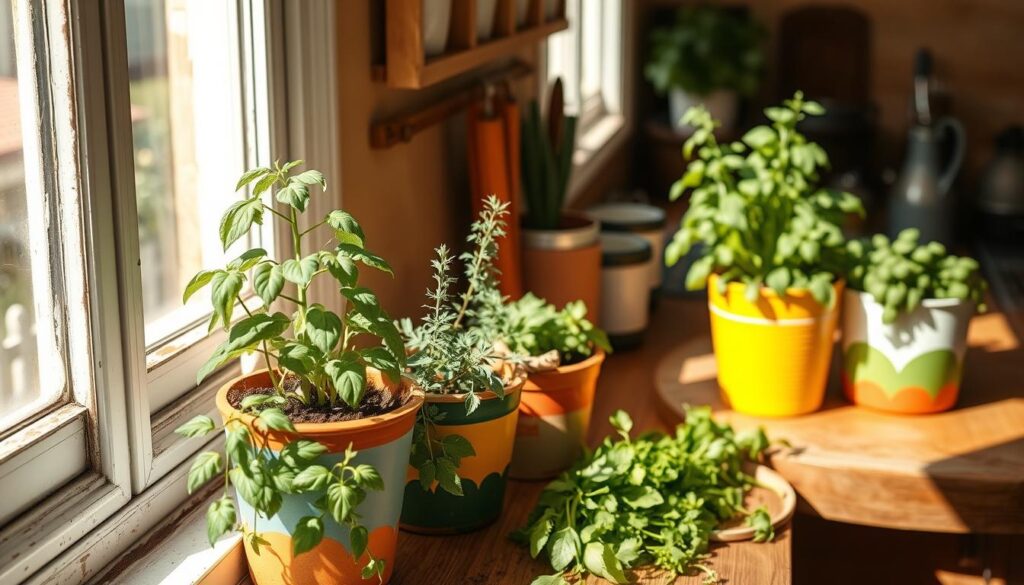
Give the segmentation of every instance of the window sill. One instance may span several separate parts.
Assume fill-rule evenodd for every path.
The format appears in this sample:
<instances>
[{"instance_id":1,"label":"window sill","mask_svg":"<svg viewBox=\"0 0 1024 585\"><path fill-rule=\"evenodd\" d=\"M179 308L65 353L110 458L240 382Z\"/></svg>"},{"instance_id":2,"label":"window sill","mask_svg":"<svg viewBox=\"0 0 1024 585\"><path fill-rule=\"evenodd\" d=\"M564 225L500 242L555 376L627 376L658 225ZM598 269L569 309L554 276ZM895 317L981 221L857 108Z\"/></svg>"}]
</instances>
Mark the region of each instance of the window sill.
<instances>
[{"instance_id":1,"label":"window sill","mask_svg":"<svg viewBox=\"0 0 1024 585\"><path fill-rule=\"evenodd\" d=\"M149 551L141 551L115 576L101 576L101 582L117 585L237 585L248 579L248 571L240 534L234 533L219 540L214 547L210 547L206 534L205 512L207 504L221 493L216 493L172 526L157 528L156 532L163 530L170 532Z\"/></svg>"},{"instance_id":2,"label":"window sill","mask_svg":"<svg viewBox=\"0 0 1024 585\"><path fill-rule=\"evenodd\" d=\"M623 147L629 138L630 128L624 115L620 114L607 114L598 120L584 133L577 138L576 150L573 159L574 167L566 202L573 202L593 180L601 169L619 148Z\"/></svg>"}]
</instances>

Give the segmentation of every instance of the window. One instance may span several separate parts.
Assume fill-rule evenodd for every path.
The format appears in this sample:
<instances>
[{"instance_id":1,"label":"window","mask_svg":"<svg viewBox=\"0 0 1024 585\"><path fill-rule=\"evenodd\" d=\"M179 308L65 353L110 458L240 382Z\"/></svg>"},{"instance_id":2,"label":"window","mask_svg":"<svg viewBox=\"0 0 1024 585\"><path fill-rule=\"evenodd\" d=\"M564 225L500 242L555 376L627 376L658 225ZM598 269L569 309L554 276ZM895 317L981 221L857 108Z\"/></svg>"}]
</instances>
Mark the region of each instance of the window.
<instances>
[{"instance_id":1,"label":"window","mask_svg":"<svg viewBox=\"0 0 1024 585\"><path fill-rule=\"evenodd\" d=\"M303 153L305 141L287 136L291 126L281 110L286 98L301 106L302 95L285 87L285 16L313 18L328 29L335 20L276 0L0 0L0 495L0 582L75 583L105 566L142 533L181 506L189 456L202 446L202 440L177 438L172 429L199 412L213 414L215 388L240 367L232 364L198 388L194 376L224 333L207 331L208 298L181 306L181 291L196 271L220 264L237 250L222 251L216 230L223 209L238 197L232 187L244 168ZM287 70L289 79L333 79L334 57L319 55ZM273 249L276 235L268 230L245 244ZM327 116L333 103L315 104ZM337 152L317 147L324 157Z\"/></svg>"},{"instance_id":2,"label":"window","mask_svg":"<svg viewBox=\"0 0 1024 585\"><path fill-rule=\"evenodd\" d=\"M619 0L565 0L569 28L551 37L547 42L545 63L547 84L560 77L562 81L566 112L578 115L577 150L574 160L577 168L570 191L584 183L598 163L600 153L617 138L621 143L630 129L625 80L628 61L624 52L627 45L624 38L630 30L632 4Z\"/></svg>"}]
</instances>

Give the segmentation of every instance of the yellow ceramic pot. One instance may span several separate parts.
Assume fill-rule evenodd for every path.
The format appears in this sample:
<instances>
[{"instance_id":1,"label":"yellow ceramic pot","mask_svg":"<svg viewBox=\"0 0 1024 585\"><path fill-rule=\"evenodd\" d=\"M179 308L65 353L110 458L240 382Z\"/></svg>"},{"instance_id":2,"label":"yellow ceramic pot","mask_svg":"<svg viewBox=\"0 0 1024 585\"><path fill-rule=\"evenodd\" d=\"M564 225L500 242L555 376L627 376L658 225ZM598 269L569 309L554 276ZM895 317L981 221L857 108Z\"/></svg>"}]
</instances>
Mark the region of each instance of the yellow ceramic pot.
<instances>
[{"instance_id":1,"label":"yellow ceramic pot","mask_svg":"<svg viewBox=\"0 0 1024 585\"><path fill-rule=\"evenodd\" d=\"M834 283L835 301L830 308L818 303L807 289L790 289L781 297L769 288L762 288L755 302L748 301L744 294L745 284L729 283L724 294L719 291L716 275L712 275L708 284L708 291L712 338L718 369L719 385L733 410L752 415L777 417L794 416L815 411L821 406L825 393L843 286L842 282Z\"/></svg>"}]
</instances>

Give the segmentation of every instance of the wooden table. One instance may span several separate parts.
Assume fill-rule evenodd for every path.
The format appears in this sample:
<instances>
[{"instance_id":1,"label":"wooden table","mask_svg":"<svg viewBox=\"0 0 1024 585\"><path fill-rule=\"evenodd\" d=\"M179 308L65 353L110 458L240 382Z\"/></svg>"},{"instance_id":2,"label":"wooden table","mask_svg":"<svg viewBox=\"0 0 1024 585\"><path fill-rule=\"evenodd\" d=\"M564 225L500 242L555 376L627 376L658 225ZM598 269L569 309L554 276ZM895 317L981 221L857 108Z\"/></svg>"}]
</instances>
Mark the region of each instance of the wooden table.
<instances>
[{"instance_id":1,"label":"wooden table","mask_svg":"<svg viewBox=\"0 0 1024 585\"><path fill-rule=\"evenodd\" d=\"M536 576L553 572L547 564L530 558L528 550L509 541L506 534L523 525L545 483L511 481L505 511L497 523L484 530L464 535L444 537L414 535L404 532L400 535L396 570L392 581L394 585L455 583L478 585L528 585ZM643 349L612 354L604 364L596 395L590 437L591 444L596 444L613 430L607 418L619 408L629 411L637 430L668 428L659 411L660 403L654 390L653 377L656 366L669 349L694 327L700 326L679 321L678 300L665 303L655 315ZM728 585L787 585L791 583L791 533L789 528L778 530L775 542L763 544L745 542L716 546L709 564ZM701 583L701 577L680 577L674 580L657 574L636 574L641 583L695 585ZM602 579L591 577L586 580L587 584L608 583Z\"/></svg>"},{"instance_id":2,"label":"wooden table","mask_svg":"<svg viewBox=\"0 0 1024 585\"><path fill-rule=\"evenodd\" d=\"M823 409L810 415L786 419L763 419L734 413L720 398L714 358L708 336L707 313L702 301L667 303L658 319L685 325L686 334L676 336L676 345L665 352L656 373L657 394L667 421L681 420L681 403L712 404L717 415L739 428L762 425L771 438L789 440L793 449L781 449L771 457L772 466L793 484L801 498L802 510L829 520L887 528L954 533L1024 534L1024 349L1003 315L996 312L974 318L969 333L969 346L960 401L952 411L933 415L905 416L882 413L851 405L839 393L837 380L833 379Z\"/></svg>"}]
</instances>

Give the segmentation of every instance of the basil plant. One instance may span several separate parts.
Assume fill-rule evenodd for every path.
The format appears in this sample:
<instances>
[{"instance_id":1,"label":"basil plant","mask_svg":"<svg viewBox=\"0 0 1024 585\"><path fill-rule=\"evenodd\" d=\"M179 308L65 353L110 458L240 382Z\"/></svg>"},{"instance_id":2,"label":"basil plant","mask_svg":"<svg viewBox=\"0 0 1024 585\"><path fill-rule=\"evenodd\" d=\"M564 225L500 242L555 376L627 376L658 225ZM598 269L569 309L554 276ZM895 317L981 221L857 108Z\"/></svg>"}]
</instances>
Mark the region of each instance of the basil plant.
<instances>
[{"instance_id":1,"label":"basil plant","mask_svg":"<svg viewBox=\"0 0 1024 585\"><path fill-rule=\"evenodd\" d=\"M780 107L768 107L764 112L770 123L752 128L737 142L719 143L714 132L718 124L703 107L690 108L683 120L695 129L684 145L683 154L690 161L682 178L674 183L669 196L673 201L692 188L691 203L666 251L666 263L673 266L697 244L702 244L699 256L687 272L686 285L690 290L704 288L710 273L718 273L720 291L730 282L745 283L745 296L753 302L764 286L781 295L791 288L808 289L817 301L830 305L834 299L833 282L843 269L845 239L840 226L850 213L864 214L859 199L852 194L819 186L819 171L828 167L828 156L820 146L807 140L797 129L798 123L809 115L822 115L825 108L797 93Z\"/></svg>"},{"instance_id":2,"label":"basil plant","mask_svg":"<svg viewBox=\"0 0 1024 585\"><path fill-rule=\"evenodd\" d=\"M275 393L270 402L278 404L291 397L303 404L358 407L366 390L366 367L376 367L397 382L406 364L405 348L397 327L381 307L373 291L358 285L360 265L392 274L389 264L365 247L366 236L354 216L340 209L331 212L315 225L301 229L298 216L306 211L312 189L326 190L326 180L318 170L291 173L303 161L293 161L280 166L256 168L245 173L236 184L236 191L253 184L252 191L227 209L220 223L220 239L225 250L261 224L267 215L284 224L290 234L293 257L273 260L262 247L250 249L220 269L199 271L186 287L183 302L201 289L210 285L213 313L210 322L211 330L219 325L228 330L228 336L198 372L198 383L223 364L248 352L262 353ZM347 303L343 316L308 300L309 286L318 277L333 278ZM305 252L304 239L322 224L334 229L333 246ZM354 338L362 333L374 336L383 342L378 346L357 348ZM248 281L262 305L250 308L241 293ZM264 202L264 194L270 192L280 205L271 206ZM280 301L282 311L272 308Z\"/></svg>"}]
</instances>

